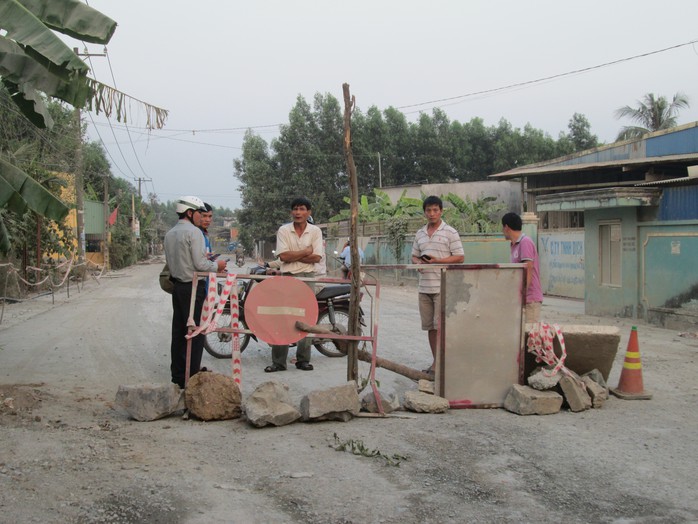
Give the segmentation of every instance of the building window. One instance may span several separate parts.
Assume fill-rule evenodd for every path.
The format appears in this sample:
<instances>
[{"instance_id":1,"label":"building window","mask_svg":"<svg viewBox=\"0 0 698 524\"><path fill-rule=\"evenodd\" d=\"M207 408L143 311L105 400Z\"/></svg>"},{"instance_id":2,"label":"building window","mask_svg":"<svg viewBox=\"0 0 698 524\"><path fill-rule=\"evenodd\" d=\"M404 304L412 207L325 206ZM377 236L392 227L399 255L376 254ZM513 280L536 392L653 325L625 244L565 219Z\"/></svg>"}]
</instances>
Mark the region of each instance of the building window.
<instances>
[{"instance_id":1,"label":"building window","mask_svg":"<svg viewBox=\"0 0 698 524\"><path fill-rule=\"evenodd\" d=\"M621 225L619 221L614 223L602 224L599 227L599 248L600 270L600 285L621 287Z\"/></svg>"}]
</instances>

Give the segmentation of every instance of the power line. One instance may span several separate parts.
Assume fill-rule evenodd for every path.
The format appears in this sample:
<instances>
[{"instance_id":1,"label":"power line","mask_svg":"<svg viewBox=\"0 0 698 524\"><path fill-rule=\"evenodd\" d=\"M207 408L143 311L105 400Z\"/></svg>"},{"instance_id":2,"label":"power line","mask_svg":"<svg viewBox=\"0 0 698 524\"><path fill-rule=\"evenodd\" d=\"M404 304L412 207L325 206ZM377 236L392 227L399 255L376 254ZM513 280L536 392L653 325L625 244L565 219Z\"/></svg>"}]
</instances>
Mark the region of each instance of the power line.
<instances>
[{"instance_id":1,"label":"power line","mask_svg":"<svg viewBox=\"0 0 698 524\"><path fill-rule=\"evenodd\" d=\"M141 163L132 140L130 132L128 126L124 124L125 129L126 129L131 147L137 162L144 176L148 177ZM105 53L114 86L114 88L118 88L115 78L110 59L106 46L104 47Z\"/></svg>"},{"instance_id":2,"label":"power line","mask_svg":"<svg viewBox=\"0 0 698 524\"><path fill-rule=\"evenodd\" d=\"M486 94L490 94L531 85L569 76L588 72L594 70L645 57L661 53L696 43L698 39L683 43L661 49L624 58L589 67L579 69L533 80L526 81L495 88L439 99L407 105L399 106L395 109L404 109L445 102Z\"/></svg>"}]
</instances>

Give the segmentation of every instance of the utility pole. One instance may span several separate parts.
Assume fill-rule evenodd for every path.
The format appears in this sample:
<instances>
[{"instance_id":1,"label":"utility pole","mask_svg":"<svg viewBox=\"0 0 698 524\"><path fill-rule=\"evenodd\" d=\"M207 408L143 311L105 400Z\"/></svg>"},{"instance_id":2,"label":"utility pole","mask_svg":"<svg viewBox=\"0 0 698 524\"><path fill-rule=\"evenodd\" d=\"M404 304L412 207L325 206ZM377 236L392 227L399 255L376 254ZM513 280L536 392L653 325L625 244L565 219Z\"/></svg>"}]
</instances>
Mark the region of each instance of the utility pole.
<instances>
[{"instance_id":1,"label":"utility pole","mask_svg":"<svg viewBox=\"0 0 698 524\"><path fill-rule=\"evenodd\" d=\"M109 219L109 208L108 204L109 200L108 195L108 173L103 176L103 191L104 195L103 199L104 219L103 249L104 265L105 270L109 270L109 226L110 228Z\"/></svg>"},{"instance_id":2,"label":"utility pole","mask_svg":"<svg viewBox=\"0 0 698 524\"><path fill-rule=\"evenodd\" d=\"M139 198L143 199L142 198L141 189L141 182L148 182L152 181L151 179L141 178L137 178L138 186L138 190Z\"/></svg>"},{"instance_id":3,"label":"utility pole","mask_svg":"<svg viewBox=\"0 0 698 524\"><path fill-rule=\"evenodd\" d=\"M75 120L77 128L77 141L75 153L74 177L76 209L76 223L78 246L78 272L82 279L86 269L84 265L86 257L85 244L84 211L84 190L83 167L82 140L82 128L80 107L76 107L74 111ZM104 54L91 54L87 52L80 53L77 47L72 49L77 56L83 57L100 56L107 56Z\"/></svg>"},{"instance_id":4,"label":"utility pole","mask_svg":"<svg viewBox=\"0 0 698 524\"><path fill-rule=\"evenodd\" d=\"M83 278L85 273L85 260L86 256L85 247L84 217L83 172L82 137L82 130L80 109L76 107L74 111L75 123L77 127L77 142L75 152L74 176L76 211L76 221L78 248L78 274Z\"/></svg>"},{"instance_id":5,"label":"utility pole","mask_svg":"<svg viewBox=\"0 0 698 524\"><path fill-rule=\"evenodd\" d=\"M377 153L378 161L379 181L379 188L382 188L382 176L381 159L380 152Z\"/></svg>"}]
</instances>

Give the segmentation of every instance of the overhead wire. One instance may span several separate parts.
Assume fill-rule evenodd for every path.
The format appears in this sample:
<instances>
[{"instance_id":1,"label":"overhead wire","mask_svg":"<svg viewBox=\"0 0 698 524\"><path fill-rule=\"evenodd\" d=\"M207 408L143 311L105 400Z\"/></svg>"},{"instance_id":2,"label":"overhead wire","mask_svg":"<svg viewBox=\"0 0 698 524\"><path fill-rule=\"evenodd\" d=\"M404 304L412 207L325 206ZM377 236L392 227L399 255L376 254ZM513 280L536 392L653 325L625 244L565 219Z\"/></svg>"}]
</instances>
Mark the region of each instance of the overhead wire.
<instances>
[{"instance_id":1,"label":"overhead wire","mask_svg":"<svg viewBox=\"0 0 698 524\"><path fill-rule=\"evenodd\" d=\"M444 102L452 101L486 94L490 94L517 88L524 87L569 76L585 73L590 71L607 67L621 63L661 53L682 47L695 44L698 39L691 41L644 53L607 62L593 66L587 67L536 79L512 84L495 88L468 93L461 95L401 106L396 107L396 109L405 109Z\"/></svg>"}]
</instances>

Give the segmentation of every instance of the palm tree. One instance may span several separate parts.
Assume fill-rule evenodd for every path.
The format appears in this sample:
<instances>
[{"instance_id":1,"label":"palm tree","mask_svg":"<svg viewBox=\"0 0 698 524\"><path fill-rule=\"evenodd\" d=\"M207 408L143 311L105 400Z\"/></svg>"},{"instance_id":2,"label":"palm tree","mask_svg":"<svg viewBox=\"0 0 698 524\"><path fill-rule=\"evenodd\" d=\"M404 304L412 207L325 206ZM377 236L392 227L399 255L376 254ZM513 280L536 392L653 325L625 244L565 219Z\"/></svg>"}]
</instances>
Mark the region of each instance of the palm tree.
<instances>
[{"instance_id":1,"label":"palm tree","mask_svg":"<svg viewBox=\"0 0 698 524\"><path fill-rule=\"evenodd\" d=\"M628 117L639 124L639 126L628 126L621 129L616 140L623 140L637 138L654 131L676 127L678 111L689 107L689 98L684 94L676 92L670 104L664 95L659 97L649 92L639 101L637 108L626 106L614 111L617 119Z\"/></svg>"}]
</instances>

